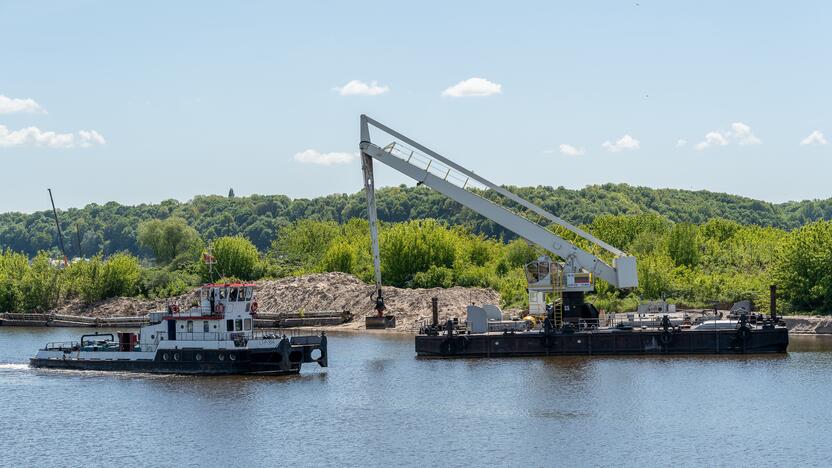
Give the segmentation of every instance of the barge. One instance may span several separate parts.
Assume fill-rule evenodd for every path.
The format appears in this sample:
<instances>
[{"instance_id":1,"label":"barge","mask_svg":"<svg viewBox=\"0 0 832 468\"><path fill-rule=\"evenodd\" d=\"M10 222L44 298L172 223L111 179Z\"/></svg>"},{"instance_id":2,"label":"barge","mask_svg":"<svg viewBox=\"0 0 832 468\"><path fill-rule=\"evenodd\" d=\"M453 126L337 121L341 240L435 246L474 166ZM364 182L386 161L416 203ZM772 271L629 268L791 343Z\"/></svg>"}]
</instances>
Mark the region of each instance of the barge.
<instances>
[{"instance_id":1,"label":"barge","mask_svg":"<svg viewBox=\"0 0 832 468\"><path fill-rule=\"evenodd\" d=\"M79 341L49 343L30 359L30 366L37 368L176 374L215 375L246 374L278 375L299 373L303 363L316 363L323 367L328 366L327 339L324 333L318 334L288 336L271 332L254 330L254 320L258 306L254 296L254 284L208 284L201 287L199 301L187 310L180 311L177 305L169 305L166 311L149 313L150 323L142 326L139 332L98 333L82 335Z\"/></svg>"},{"instance_id":2,"label":"barge","mask_svg":"<svg viewBox=\"0 0 832 468\"><path fill-rule=\"evenodd\" d=\"M719 321L712 323L707 322L687 329L671 325L666 315L658 326L641 328L617 327L593 327L575 328L568 326L558 329L547 327L548 319L540 330L508 328L503 331L492 331L473 333L450 320L441 328L429 326L422 329L415 339L415 349L418 356L429 357L492 357L525 356L600 355L757 354L768 353L786 353L789 341L788 329L781 324L766 318L760 323L751 323L744 314L738 321Z\"/></svg>"}]
</instances>

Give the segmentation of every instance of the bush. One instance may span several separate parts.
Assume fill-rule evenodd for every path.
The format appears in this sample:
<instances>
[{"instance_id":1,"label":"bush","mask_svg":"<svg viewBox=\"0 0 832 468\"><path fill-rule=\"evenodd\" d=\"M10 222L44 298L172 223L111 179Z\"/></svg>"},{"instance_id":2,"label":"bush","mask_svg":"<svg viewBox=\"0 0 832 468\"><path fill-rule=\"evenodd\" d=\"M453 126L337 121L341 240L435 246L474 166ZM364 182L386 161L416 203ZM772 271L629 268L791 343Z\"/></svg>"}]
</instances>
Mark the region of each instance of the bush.
<instances>
[{"instance_id":1,"label":"bush","mask_svg":"<svg viewBox=\"0 0 832 468\"><path fill-rule=\"evenodd\" d=\"M459 286L468 287L493 287L497 282L488 268L480 266L469 266L458 273L455 284Z\"/></svg>"},{"instance_id":2,"label":"bush","mask_svg":"<svg viewBox=\"0 0 832 468\"><path fill-rule=\"evenodd\" d=\"M528 263L537 259L539 255L537 249L532 245L521 239L516 239L508 243L506 254L506 259L511 267L521 267Z\"/></svg>"},{"instance_id":3,"label":"bush","mask_svg":"<svg viewBox=\"0 0 832 468\"><path fill-rule=\"evenodd\" d=\"M329 247L324 255L322 262L322 271L335 272L354 273L357 265L357 256L355 248L345 240L341 240L332 243Z\"/></svg>"},{"instance_id":4,"label":"bush","mask_svg":"<svg viewBox=\"0 0 832 468\"><path fill-rule=\"evenodd\" d=\"M420 220L396 224L382 232L380 241L381 253L382 276L386 281L395 286L403 287L415 279L416 273L425 272L434 267L452 268L456 259L457 239L452 232L434 220ZM430 283L435 284L431 279Z\"/></svg>"},{"instance_id":5,"label":"bush","mask_svg":"<svg viewBox=\"0 0 832 468\"><path fill-rule=\"evenodd\" d=\"M139 288L140 293L144 296L151 299L171 297L187 293L199 285L200 280L199 276L180 271L169 271L165 269L146 269L141 272Z\"/></svg>"},{"instance_id":6,"label":"bush","mask_svg":"<svg viewBox=\"0 0 832 468\"><path fill-rule=\"evenodd\" d=\"M24 254L6 250L0 253L0 312L14 312L23 310L24 295L22 289L22 283L29 267L28 260Z\"/></svg>"},{"instance_id":7,"label":"bush","mask_svg":"<svg viewBox=\"0 0 832 468\"><path fill-rule=\"evenodd\" d=\"M305 219L284 227L279 232L277 238L272 245L272 255L277 258L296 267L305 268L312 268L318 265L332 242L340 233L340 226L332 221L324 222Z\"/></svg>"},{"instance_id":8,"label":"bush","mask_svg":"<svg viewBox=\"0 0 832 468\"><path fill-rule=\"evenodd\" d=\"M118 253L105 260L100 255L86 261L82 261L72 264L66 273L69 278L71 291L76 294L87 304L107 298L123 296L135 296L139 291L139 284L141 277L141 269L137 258L129 254L123 253Z\"/></svg>"},{"instance_id":9,"label":"bush","mask_svg":"<svg viewBox=\"0 0 832 468\"><path fill-rule=\"evenodd\" d=\"M433 265L428 268L428 271L417 272L414 276L410 286L417 288L435 288L433 287L449 288L454 285L454 272L450 268Z\"/></svg>"},{"instance_id":10,"label":"bush","mask_svg":"<svg viewBox=\"0 0 832 468\"><path fill-rule=\"evenodd\" d=\"M63 288L61 270L51 265L49 257L45 252L40 252L32 261L22 279L21 288L23 295L23 310L42 312L53 308L58 304Z\"/></svg>"},{"instance_id":11,"label":"bush","mask_svg":"<svg viewBox=\"0 0 832 468\"><path fill-rule=\"evenodd\" d=\"M209 269L207 264L202 266L202 275L204 280L208 282L213 281L212 276L233 276L245 281L258 279L262 269L259 263L259 254L252 242L245 238L238 236L232 237L221 237L213 242L212 251L215 261L213 268Z\"/></svg>"}]
</instances>

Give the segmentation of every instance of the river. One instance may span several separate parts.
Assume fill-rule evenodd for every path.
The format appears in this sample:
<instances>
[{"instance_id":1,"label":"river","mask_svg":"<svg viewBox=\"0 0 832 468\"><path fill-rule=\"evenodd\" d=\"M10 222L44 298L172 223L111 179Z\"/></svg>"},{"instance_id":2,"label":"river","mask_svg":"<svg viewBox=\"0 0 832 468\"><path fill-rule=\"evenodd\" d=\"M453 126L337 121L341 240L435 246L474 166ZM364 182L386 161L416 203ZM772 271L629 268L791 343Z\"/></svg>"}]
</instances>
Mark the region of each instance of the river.
<instances>
[{"instance_id":1,"label":"river","mask_svg":"<svg viewBox=\"0 0 832 468\"><path fill-rule=\"evenodd\" d=\"M87 464L145 466L486 466L585 466L698 465L721 466L803 465L828 466L832 463L829 435L832 430L832 337L793 336L789 354L773 356L689 357L581 357L449 360L416 359L411 336L330 333L330 368L307 365L297 377L195 377L38 370L27 367L27 360L44 342L77 339L82 329L0 327L0 434L3 445L1 466L77 466Z\"/></svg>"}]
</instances>

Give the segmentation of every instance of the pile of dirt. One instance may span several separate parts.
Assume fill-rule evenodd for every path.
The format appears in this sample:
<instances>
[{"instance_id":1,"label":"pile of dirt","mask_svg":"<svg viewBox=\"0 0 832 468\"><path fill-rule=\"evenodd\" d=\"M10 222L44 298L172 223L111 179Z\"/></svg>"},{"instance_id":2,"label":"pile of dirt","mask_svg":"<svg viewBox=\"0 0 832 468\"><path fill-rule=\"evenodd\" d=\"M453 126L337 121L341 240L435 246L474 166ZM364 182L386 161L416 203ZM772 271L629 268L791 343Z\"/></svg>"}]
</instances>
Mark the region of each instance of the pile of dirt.
<instances>
[{"instance_id":1,"label":"pile of dirt","mask_svg":"<svg viewBox=\"0 0 832 468\"><path fill-rule=\"evenodd\" d=\"M345 328L364 329L364 317L374 315L374 302L371 297L375 290L374 286L366 284L354 276L342 273L323 273L263 282L259 283L256 294L262 311L276 313L280 312L315 311L321 310L350 311L356 319ZM440 320L446 320L450 317L464 317L466 306L470 304L499 304L500 298L498 293L492 289L455 287L447 289L440 288L422 289L404 289L386 286L383 291L387 309L385 313L397 316L397 328L403 331L412 330L418 327L419 322L429 320L431 316L431 297L439 298Z\"/></svg>"},{"instance_id":2,"label":"pile of dirt","mask_svg":"<svg viewBox=\"0 0 832 468\"><path fill-rule=\"evenodd\" d=\"M832 317L824 316L783 316L782 318L791 333L800 334L832 334Z\"/></svg>"},{"instance_id":3,"label":"pile of dirt","mask_svg":"<svg viewBox=\"0 0 832 468\"><path fill-rule=\"evenodd\" d=\"M256 297L260 307L259 312L270 313L329 310L338 312L349 311L356 318L344 328L364 329L364 317L374 315L374 302L371 297L375 288L348 274L340 273L324 273L257 282ZM466 306L470 304L500 304L500 295L492 289L455 287L451 288L407 289L384 287L384 296L388 314L396 315L398 331L414 331L420 322L431 319L431 297L439 297L440 320L444 321L451 317L464 317ZM58 314L100 317L140 316L155 310L164 310L167 304L175 303L185 310L197 297L197 290L191 293L167 299L155 300L146 300L134 298L112 298L90 305L85 305L78 301L71 301L52 311Z\"/></svg>"},{"instance_id":4,"label":"pile of dirt","mask_svg":"<svg viewBox=\"0 0 832 468\"><path fill-rule=\"evenodd\" d=\"M108 299L87 305L77 299L66 302L59 307L48 312L57 314L92 317L115 317L142 316L152 311L159 310L164 310L166 306L169 302L185 303L185 299L173 298L169 300L149 300L134 298L118 297ZM193 296L189 294L182 298Z\"/></svg>"}]
</instances>

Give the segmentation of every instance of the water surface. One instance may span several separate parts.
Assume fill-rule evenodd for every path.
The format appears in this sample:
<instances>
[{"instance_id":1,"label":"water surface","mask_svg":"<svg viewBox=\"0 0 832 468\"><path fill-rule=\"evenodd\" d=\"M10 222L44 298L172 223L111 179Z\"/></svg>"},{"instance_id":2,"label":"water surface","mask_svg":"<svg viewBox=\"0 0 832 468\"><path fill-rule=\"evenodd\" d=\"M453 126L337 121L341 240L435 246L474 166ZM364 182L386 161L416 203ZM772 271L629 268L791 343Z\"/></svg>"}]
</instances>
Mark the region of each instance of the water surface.
<instances>
[{"instance_id":1,"label":"water surface","mask_svg":"<svg viewBox=\"0 0 832 468\"><path fill-rule=\"evenodd\" d=\"M0 436L4 446L1 466L76 466L87 463L144 466L393 466L479 466L496 463L508 466L611 466L672 465L747 466L800 465L830 466L829 435L832 431L832 337L793 337L789 354L776 356L684 357L571 357L456 360L416 359L411 336L330 334L330 368L308 365L298 377L192 377L43 370L30 369L25 362L44 342L78 339L81 329L0 327Z\"/></svg>"}]
</instances>

